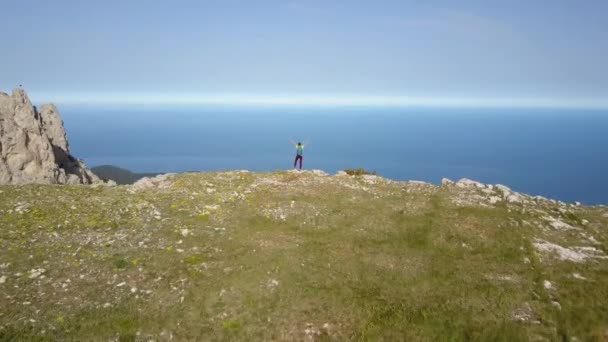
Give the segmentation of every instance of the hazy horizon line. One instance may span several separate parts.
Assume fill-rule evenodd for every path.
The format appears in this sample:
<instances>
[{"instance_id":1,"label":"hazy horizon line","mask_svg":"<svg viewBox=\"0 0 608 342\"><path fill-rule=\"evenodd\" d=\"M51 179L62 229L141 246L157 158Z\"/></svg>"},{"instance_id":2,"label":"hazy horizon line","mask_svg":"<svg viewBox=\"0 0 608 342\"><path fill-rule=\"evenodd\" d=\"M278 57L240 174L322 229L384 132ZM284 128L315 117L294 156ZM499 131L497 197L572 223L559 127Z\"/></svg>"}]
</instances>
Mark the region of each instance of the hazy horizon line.
<instances>
[{"instance_id":1,"label":"hazy horizon line","mask_svg":"<svg viewBox=\"0 0 608 342\"><path fill-rule=\"evenodd\" d=\"M273 106L318 107L410 107L469 108L541 108L550 109L593 109L597 110L608 109L608 99L570 99L542 97L531 98L521 97L468 97L446 96L410 96L378 95L339 95L335 96L313 95L257 94L248 95L238 94L182 94L138 93L127 94L105 93L84 93L67 95L37 92L32 92L30 97L34 103L53 103L65 105L91 105L95 106L136 105L183 106L203 106L207 105L228 106L250 106L254 107Z\"/></svg>"}]
</instances>

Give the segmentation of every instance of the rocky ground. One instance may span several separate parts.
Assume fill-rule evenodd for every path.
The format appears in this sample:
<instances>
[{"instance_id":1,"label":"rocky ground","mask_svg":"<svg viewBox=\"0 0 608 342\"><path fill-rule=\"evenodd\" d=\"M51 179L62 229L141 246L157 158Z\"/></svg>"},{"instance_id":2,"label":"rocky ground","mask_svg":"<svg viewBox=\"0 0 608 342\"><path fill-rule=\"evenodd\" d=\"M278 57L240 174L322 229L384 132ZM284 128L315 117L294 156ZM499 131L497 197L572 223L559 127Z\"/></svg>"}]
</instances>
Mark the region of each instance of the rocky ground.
<instances>
[{"instance_id":1,"label":"rocky ground","mask_svg":"<svg viewBox=\"0 0 608 342\"><path fill-rule=\"evenodd\" d=\"M517 193L502 185L487 185L465 179L455 183L445 179L441 187L421 182L396 182L374 176L327 175L320 171L261 173L237 172L195 173L149 177L129 186L0 185L0 339L139 340L421 340L608 340L608 207L586 207Z\"/></svg>"}]
</instances>

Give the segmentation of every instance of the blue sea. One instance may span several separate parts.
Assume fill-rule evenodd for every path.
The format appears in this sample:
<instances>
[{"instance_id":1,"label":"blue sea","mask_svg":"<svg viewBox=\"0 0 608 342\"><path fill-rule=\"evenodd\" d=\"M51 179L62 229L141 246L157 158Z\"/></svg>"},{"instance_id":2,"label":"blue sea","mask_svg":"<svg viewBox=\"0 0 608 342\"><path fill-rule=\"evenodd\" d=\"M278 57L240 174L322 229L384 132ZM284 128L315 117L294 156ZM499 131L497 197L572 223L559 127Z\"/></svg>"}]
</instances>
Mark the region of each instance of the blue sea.
<instances>
[{"instance_id":1,"label":"blue sea","mask_svg":"<svg viewBox=\"0 0 608 342\"><path fill-rule=\"evenodd\" d=\"M438 184L443 176L452 179L468 178L491 184L501 183L521 192L572 202L579 201L588 204L607 204L608 197L608 111L517 109L342 108L264 107L249 108L235 107L122 107L60 106L73 154L85 160L88 166L111 164L137 172L172 172L244 169L255 171L289 170L293 165L295 150L288 140L309 141L304 154L304 169L323 169L331 173L347 168L363 168L376 171L382 176L398 180L420 180Z\"/></svg>"}]
</instances>

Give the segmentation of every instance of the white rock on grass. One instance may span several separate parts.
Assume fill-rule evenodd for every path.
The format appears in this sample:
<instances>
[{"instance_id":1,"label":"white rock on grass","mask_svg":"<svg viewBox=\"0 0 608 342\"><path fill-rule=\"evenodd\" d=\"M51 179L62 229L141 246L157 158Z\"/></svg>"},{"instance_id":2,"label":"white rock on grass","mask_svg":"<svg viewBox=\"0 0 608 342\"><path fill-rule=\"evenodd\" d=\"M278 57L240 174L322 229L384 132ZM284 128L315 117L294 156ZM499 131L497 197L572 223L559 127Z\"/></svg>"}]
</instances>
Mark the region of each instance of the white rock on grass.
<instances>
[{"instance_id":1,"label":"white rock on grass","mask_svg":"<svg viewBox=\"0 0 608 342\"><path fill-rule=\"evenodd\" d=\"M423 185L427 186L429 185L433 185L429 183L428 182L415 180L411 180L407 182L410 184Z\"/></svg>"},{"instance_id":2,"label":"white rock on grass","mask_svg":"<svg viewBox=\"0 0 608 342\"><path fill-rule=\"evenodd\" d=\"M269 279L267 283L267 287L272 290L279 286L279 281L278 281L275 279Z\"/></svg>"},{"instance_id":3,"label":"white rock on grass","mask_svg":"<svg viewBox=\"0 0 608 342\"><path fill-rule=\"evenodd\" d=\"M500 184L496 184L495 186L496 188L504 193L510 193L513 191L510 188L504 185Z\"/></svg>"},{"instance_id":4,"label":"white rock on grass","mask_svg":"<svg viewBox=\"0 0 608 342\"><path fill-rule=\"evenodd\" d=\"M571 230L578 229L558 219L554 218L550 216L546 216L542 218L548 222L550 226L557 230Z\"/></svg>"},{"instance_id":5,"label":"white rock on grass","mask_svg":"<svg viewBox=\"0 0 608 342\"><path fill-rule=\"evenodd\" d=\"M133 190L143 190L151 188L155 188L164 189L169 188L171 184L170 179L172 177L176 174L173 173L169 173L151 177L145 177L139 180L129 187Z\"/></svg>"},{"instance_id":6,"label":"white rock on grass","mask_svg":"<svg viewBox=\"0 0 608 342\"><path fill-rule=\"evenodd\" d=\"M464 178L462 179L460 179L456 184L457 187L464 188L471 187L484 188L486 187L485 184L472 180Z\"/></svg>"},{"instance_id":7,"label":"white rock on grass","mask_svg":"<svg viewBox=\"0 0 608 342\"><path fill-rule=\"evenodd\" d=\"M376 184L379 179L379 177L375 175L362 175L361 177L364 182L368 184Z\"/></svg>"},{"instance_id":8,"label":"white rock on grass","mask_svg":"<svg viewBox=\"0 0 608 342\"><path fill-rule=\"evenodd\" d=\"M547 290L553 290L554 288L553 284L549 281L548 280L544 280L543 283L543 287Z\"/></svg>"},{"instance_id":9,"label":"white rock on grass","mask_svg":"<svg viewBox=\"0 0 608 342\"><path fill-rule=\"evenodd\" d=\"M495 204L503 200L501 199L503 198L496 196L491 196L490 198L489 196L489 201L491 204Z\"/></svg>"},{"instance_id":10,"label":"white rock on grass","mask_svg":"<svg viewBox=\"0 0 608 342\"><path fill-rule=\"evenodd\" d=\"M7 278L7 277L3 275L4 276L0 276L0 284L2 284L6 282Z\"/></svg>"},{"instance_id":11,"label":"white rock on grass","mask_svg":"<svg viewBox=\"0 0 608 342\"><path fill-rule=\"evenodd\" d=\"M604 259L608 257L599 255L602 252L593 247L582 247L566 248L556 244L541 240L537 240L533 244L537 251L547 253L553 253L557 254L558 258L562 260L569 261L577 262L578 263L583 262L587 259L592 258L599 258Z\"/></svg>"},{"instance_id":12,"label":"white rock on grass","mask_svg":"<svg viewBox=\"0 0 608 342\"><path fill-rule=\"evenodd\" d=\"M30 270L30 274L29 277L30 279L34 279L42 275L46 270L42 268L37 268L39 269L34 269Z\"/></svg>"},{"instance_id":13,"label":"white rock on grass","mask_svg":"<svg viewBox=\"0 0 608 342\"><path fill-rule=\"evenodd\" d=\"M505 198L507 202L512 203L519 203L523 202L523 200L521 196L519 194L515 193L512 193L508 195Z\"/></svg>"},{"instance_id":14,"label":"white rock on grass","mask_svg":"<svg viewBox=\"0 0 608 342\"><path fill-rule=\"evenodd\" d=\"M442 178L441 183L442 186L450 186L455 184L455 182L447 178Z\"/></svg>"},{"instance_id":15,"label":"white rock on grass","mask_svg":"<svg viewBox=\"0 0 608 342\"><path fill-rule=\"evenodd\" d=\"M525 322L531 321L534 317L534 313L529 303L525 302L523 306L513 311L513 319L518 321Z\"/></svg>"},{"instance_id":16,"label":"white rock on grass","mask_svg":"<svg viewBox=\"0 0 608 342\"><path fill-rule=\"evenodd\" d=\"M573 278L581 280L587 280L587 278L583 276L578 273L573 273L572 276Z\"/></svg>"}]
</instances>

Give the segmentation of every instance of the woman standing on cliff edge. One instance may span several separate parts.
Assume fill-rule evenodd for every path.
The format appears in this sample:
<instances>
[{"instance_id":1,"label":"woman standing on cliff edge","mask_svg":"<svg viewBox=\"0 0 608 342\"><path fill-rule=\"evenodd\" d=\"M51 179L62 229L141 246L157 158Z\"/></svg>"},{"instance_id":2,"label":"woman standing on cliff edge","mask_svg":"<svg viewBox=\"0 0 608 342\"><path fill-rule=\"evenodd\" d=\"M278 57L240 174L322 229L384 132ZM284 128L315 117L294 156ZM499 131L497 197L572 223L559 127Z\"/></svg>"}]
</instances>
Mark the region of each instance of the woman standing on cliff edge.
<instances>
[{"instance_id":1,"label":"woman standing on cliff edge","mask_svg":"<svg viewBox=\"0 0 608 342\"><path fill-rule=\"evenodd\" d=\"M302 170L303 157L303 153L304 147L308 145L308 141L304 144L303 144L299 142L297 144L291 139L290 138L290 143L295 146L296 150L296 155L293 168L296 169L296 167L298 160L300 161L300 165L299 169Z\"/></svg>"}]
</instances>

